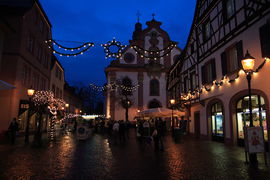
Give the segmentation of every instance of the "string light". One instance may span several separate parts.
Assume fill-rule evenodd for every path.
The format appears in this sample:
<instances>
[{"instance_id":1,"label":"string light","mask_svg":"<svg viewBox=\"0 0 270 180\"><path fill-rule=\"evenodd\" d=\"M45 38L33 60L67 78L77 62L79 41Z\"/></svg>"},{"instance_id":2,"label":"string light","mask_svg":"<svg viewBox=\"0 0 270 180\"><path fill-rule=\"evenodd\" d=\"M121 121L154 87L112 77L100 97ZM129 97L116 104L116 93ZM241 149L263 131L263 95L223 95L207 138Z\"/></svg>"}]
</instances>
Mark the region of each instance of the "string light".
<instances>
[{"instance_id":1,"label":"string light","mask_svg":"<svg viewBox=\"0 0 270 180\"><path fill-rule=\"evenodd\" d=\"M87 42L82 44L82 45L75 47L67 47L60 44L55 41L55 40L52 39L44 42L48 44L50 49L52 49L54 54L59 54L61 56L65 56L69 57L73 56L76 57L76 55L80 55L81 53L81 55L95 45L94 44L94 43ZM56 46L59 48L57 49L64 49L66 51L70 51L72 52L77 51L74 53L62 53L58 51L53 47ZM83 48L85 49L82 49Z\"/></svg>"},{"instance_id":2,"label":"string light","mask_svg":"<svg viewBox=\"0 0 270 180\"><path fill-rule=\"evenodd\" d=\"M114 37L112 41L109 41L105 44L101 44L101 45L104 49L105 54L106 54L105 58L111 57L116 58L120 57L121 56L121 52L123 51L125 47L127 47L126 45L122 45L121 42L117 41L116 40ZM113 46L116 46L117 47L117 51L116 52L112 52L110 48Z\"/></svg>"},{"instance_id":3,"label":"string light","mask_svg":"<svg viewBox=\"0 0 270 180\"><path fill-rule=\"evenodd\" d=\"M113 90L117 88L119 88L126 91L130 91L129 92L137 90L137 89L139 86L138 84L134 86L129 86L119 85L115 83L111 83L113 84L109 84L102 86L97 86L93 84L90 84L90 88L91 86L94 90L98 91Z\"/></svg>"},{"instance_id":4,"label":"string light","mask_svg":"<svg viewBox=\"0 0 270 180\"><path fill-rule=\"evenodd\" d=\"M134 49L136 54L139 54L141 58L143 58L157 60L160 58L167 56L169 56L169 55L172 51L177 45L176 44L172 44L163 49L159 50L147 50L143 48L139 47L135 45L131 46L131 49ZM159 54L164 53L161 55ZM149 55L150 53L150 57Z\"/></svg>"},{"instance_id":5,"label":"string light","mask_svg":"<svg viewBox=\"0 0 270 180\"><path fill-rule=\"evenodd\" d=\"M215 89L215 86L221 87L222 86L226 83L229 84L236 82L239 82L239 74L241 74L245 73L242 69L238 71L237 76L233 79L229 79L226 75L222 77L223 78L219 81L215 80L215 82L214 80L211 86L210 84L210 87L203 86L199 89L200 88L197 88L193 91L188 91L188 93L182 93L181 96L181 100L187 101L188 100L192 100L191 95L194 94L194 95L197 94L198 96L203 93L204 89L207 93L208 92ZM269 59L267 58L265 58L263 62L258 67L254 72L255 75L257 75L259 71L265 64L265 63L269 62ZM194 100L194 97L193 98Z\"/></svg>"}]
</instances>

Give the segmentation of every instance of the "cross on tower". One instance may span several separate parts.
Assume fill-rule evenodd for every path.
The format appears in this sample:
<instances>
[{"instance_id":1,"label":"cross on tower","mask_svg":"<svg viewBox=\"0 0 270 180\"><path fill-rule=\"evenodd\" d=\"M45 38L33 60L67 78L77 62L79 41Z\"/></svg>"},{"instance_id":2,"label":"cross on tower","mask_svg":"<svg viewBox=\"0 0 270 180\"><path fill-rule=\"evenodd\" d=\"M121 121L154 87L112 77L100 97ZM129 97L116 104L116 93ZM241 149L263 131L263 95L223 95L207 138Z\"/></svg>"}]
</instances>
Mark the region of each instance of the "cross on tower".
<instances>
[{"instance_id":1,"label":"cross on tower","mask_svg":"<svg viewBox=\"0 0 270 180\"><path fill-rule=\"evenodd\" d=\"M137 22L141 21L140 20L140 17L141 15L139 11L138 10L136 16L137 14Z\"/></svg>"},{"instance_id":2,"label":"cross on tower","mask_svg":"<svg viewBox=\"0 0 270 180\"><path fill-rule=\"evenodd\" d=\"M153 20L155 19L155 13L152 14Z\"/></svg>"}]
</instances>

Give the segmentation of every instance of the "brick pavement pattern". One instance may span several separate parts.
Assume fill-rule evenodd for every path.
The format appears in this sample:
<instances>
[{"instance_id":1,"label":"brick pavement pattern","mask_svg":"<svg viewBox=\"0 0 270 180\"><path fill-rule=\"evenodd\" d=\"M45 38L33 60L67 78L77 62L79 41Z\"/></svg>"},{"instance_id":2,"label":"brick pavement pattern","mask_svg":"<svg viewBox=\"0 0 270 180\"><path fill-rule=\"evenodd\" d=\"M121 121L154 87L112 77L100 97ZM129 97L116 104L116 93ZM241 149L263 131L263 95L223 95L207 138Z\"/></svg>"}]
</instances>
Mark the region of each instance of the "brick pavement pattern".
<instances>
[{"instance_id":1,"label":"brick pavement pattern","mask_svg":"<svg viewBox=\"0 0 270 180\"><path fill-rule=\"evenodd\" d=\"M11 145L0 145L0 179L30 179L45 180L58 179L69 180L74 179L79 180L83 179L94 180L167 180L194 179L226 179L230 180L234 179L238 180L243 179L270 179L270 168L264 165L262 157L259 155L259 169L253 169L244 163L244 149L239 147L229 147L221 143L197 140L190 137L185 137L181 142L176 144L170 136L166 136L164 144L165 148L163 152L155 152L153 147L141 145L135 138L135 133L133 132L131 138L124 144L115 145L107 136L96 134L86 141L79 141L72 136L64 136L62 139L47 147L39 148L25 147L22 145L9 146Z\"/></svg>"}]
</instances>

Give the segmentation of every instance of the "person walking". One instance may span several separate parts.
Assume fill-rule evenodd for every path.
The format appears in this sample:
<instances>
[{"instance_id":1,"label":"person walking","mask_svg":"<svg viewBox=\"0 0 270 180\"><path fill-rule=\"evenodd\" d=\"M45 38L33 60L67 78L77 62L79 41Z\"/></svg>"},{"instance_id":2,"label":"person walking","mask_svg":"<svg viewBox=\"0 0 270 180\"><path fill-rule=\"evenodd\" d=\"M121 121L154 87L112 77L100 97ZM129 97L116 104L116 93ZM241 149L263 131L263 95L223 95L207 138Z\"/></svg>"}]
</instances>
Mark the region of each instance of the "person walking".
<instances>
[{"instance_id":1,"label":"person walking","mask_svg":"<svg viewBox=\"0 0 270 180\"><path fill-rule=\"evenodd\" d=\"M117 143L118 139L117 141L119 134L119 124L116 120L113 125L113 132L114 144L118 144Z\"/></svg>"},{"instance_id":2,"label":"person walking","mask_svg":"<svg viewBox=\"0 0 270 180\"><path fill-rule=\"evenodd\" d=\"M125 140L125 125L123 120L121 120L119 124L119 138L120 142L125 142L126 138Z\"/></svg>"},{"instance_id":3,"label":"person walking","mask_svg":"<svg viewBox=\"0 0 270 180\"><path fill-rule=\"evenodd\" d=\"M9 129L11 137L11 143L14 144L15 144L16 136L17 133L19 129L19 126L16 120L16 118L13 118L12 122L10 124L8 129Z\"/></svg>"}]
</instances>

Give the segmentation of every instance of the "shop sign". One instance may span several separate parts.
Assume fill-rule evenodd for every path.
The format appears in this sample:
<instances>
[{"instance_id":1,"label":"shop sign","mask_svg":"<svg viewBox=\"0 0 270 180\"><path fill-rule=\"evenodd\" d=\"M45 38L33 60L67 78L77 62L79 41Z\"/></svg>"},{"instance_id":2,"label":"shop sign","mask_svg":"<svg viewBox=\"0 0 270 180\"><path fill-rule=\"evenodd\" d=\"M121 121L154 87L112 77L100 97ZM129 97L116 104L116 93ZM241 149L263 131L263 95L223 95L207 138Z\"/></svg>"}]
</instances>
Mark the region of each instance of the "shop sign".
<instances>
[{"instance_id":1,"label":"shop sign","mask_svg":"<svg viewBox=\"0 0 270 180\"><path fill-rule=\"evenodd\" d=\"M264 140L263 129L262 127L246 127L245 139L246 151L249 153L258 153L265 152L264 144Z\"/></svg>"}]
</instances>

